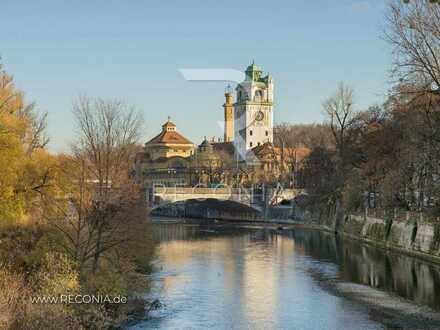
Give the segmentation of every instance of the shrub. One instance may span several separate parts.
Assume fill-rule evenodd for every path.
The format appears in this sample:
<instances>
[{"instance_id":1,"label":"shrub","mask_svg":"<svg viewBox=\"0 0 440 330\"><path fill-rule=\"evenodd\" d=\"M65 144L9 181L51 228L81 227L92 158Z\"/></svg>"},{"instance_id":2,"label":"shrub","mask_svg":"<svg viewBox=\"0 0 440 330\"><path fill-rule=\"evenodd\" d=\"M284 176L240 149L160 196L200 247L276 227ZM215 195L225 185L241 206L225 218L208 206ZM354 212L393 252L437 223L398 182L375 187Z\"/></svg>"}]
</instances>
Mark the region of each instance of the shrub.
<instances>
[{"instance_id":1,"label":"shrub","mask_svg":"<svg viewBox=\"0 0 440 330\"><path fill-rule=\"evenodd\" d=\"M26 290L22 276L14 273L10 271L9 267L4 264L0 264L0 291L2 294L2 299L0 299L0 329L10 328L14 320L15 314L19 306L21 296L26 293Z\"/></svg>"}]
</instances>

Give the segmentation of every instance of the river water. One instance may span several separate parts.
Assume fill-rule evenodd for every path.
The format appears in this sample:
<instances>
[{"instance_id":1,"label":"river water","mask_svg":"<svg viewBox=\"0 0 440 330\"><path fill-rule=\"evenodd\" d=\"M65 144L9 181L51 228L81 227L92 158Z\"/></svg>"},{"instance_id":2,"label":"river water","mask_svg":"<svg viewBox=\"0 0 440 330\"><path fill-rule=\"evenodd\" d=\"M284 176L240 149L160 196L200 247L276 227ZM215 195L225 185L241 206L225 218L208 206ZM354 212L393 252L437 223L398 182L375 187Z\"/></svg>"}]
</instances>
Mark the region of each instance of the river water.
<instances>
[{"instance_id":1,"label":"river water","mask_svg":"<svg viewBox=\"0 0 440 330\"><path fill-rule=\"evenodd\" d=\"M426 329L440 329L440 266L411 257L381 250L355 241L339 238L332 234L298 228L279 230L273 228L243 227L227 225L194 225L156 222L154 226L155 238L160 241L152 280L152 288L146 297L160 300L165 306L151 313L149 318L133 326L132 329Z\"/></svg>"}]
</instances>

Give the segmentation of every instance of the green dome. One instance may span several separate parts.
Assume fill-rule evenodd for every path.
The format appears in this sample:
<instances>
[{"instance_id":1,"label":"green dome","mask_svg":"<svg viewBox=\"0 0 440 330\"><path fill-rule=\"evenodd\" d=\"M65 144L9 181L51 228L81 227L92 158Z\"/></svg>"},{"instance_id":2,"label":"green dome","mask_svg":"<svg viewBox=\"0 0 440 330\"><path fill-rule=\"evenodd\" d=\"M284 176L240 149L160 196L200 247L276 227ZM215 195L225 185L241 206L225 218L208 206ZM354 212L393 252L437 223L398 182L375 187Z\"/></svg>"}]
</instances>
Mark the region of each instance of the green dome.
<instances>
[{"instance_id":1,"label":"green dome","mask_svg":"<svg viewBox=\"0 0 440 330\"><path fill-rule=\"evenodd\" d=\"M258 71L260 72L262 71L261 68L259 68L253 61L252 64L247 67L246 72L254 72Z\"/></svg>"},{"instance_id":2,"label":"green dome","mask_svg":"<svg viewBox=\"0 0 440 330\"><path fill-rule=\"evenodd\" d=\"M262 71L253 61L252 64L248 66L245 72L246 74L246 80L249 81L253 81L257 82L261 80Z\"/></svg>"}]
</instances>

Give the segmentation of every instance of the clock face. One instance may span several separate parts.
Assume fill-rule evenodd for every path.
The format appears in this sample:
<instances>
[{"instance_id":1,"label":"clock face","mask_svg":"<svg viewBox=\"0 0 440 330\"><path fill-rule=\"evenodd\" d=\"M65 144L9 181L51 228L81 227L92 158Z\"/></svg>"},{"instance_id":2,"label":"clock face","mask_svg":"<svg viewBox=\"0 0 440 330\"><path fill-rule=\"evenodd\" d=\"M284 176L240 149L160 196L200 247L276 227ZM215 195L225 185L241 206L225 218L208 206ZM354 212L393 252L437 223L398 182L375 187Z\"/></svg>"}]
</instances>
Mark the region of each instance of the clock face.
<instances>
[{"instance_id":1,"label":"clock face","mask_svg":"<svg viewBox=\"0 0 440 330\"><path fill-rule=\"evenodd\" d=\"M262 121L264 118L264 114L261 110L257 112L255 116L255 120L258 121Z\"/></svg>"}]
</instances>

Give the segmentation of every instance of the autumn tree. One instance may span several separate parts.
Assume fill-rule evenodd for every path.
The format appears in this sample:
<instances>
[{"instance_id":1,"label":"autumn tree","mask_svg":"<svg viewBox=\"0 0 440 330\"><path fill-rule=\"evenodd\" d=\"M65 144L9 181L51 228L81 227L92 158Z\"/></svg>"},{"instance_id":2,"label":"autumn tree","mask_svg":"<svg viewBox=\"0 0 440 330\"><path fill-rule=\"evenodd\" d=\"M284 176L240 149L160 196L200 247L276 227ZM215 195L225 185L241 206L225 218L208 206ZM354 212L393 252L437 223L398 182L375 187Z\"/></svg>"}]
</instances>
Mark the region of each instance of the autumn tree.
<instances>
[{"instance_id":1,"label":"autumn tree","mask_svg":"<svg viewBox=\"0 0 440 330\"><path fill-rule=\"evenodd\" d=\"M107 101L99 99L80 98L74 107L78 136L69 154L53 155L47 151L46 114L38 111L35 104L26 102L23 91L17 90L13 78L0 67L0 187L0 289L6 292L8 304L0 304L0 327L19 329L69 329L109 327L109 321L113 319L115 328L119 320L126 317L127 310L118 306L88 305L86 314L80 305L32 304L28 298L32 295L53 295L84 292L91 293L128 296L136 290L142 289L146 283L143 273L149 266L154 247L141 189L131 182L130 174L141 126L141 119L138 112L118 101ZM88 312L93 315L93 320L87 319Z\"/></svg>"},{"instance_id":2,"label":"autumn tree","mask_svg":"<svg viewBox=\"0 0 440 330\"><path fill-rule=\"evenodd\" d=\"M26 104L24 94L15 87L13 79L0 65L0 170L2 174L0 181L0 218L12 222L29 218L29 211L39 200L43 193L47 193L50 188L50 181L53 177L51 169L53 164L53 159L44 149L48 141L46 133L46 114L39 114L34 104Z\"/></svg>"}]
</instances>

